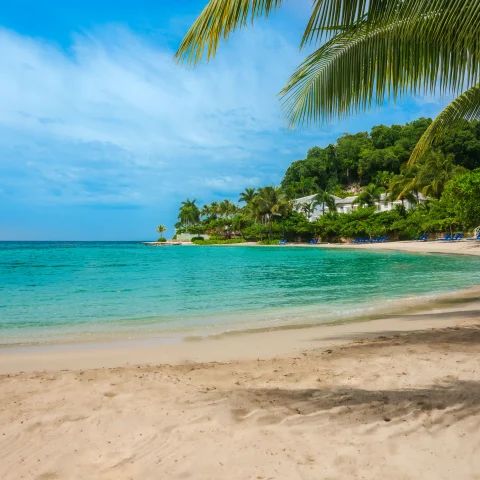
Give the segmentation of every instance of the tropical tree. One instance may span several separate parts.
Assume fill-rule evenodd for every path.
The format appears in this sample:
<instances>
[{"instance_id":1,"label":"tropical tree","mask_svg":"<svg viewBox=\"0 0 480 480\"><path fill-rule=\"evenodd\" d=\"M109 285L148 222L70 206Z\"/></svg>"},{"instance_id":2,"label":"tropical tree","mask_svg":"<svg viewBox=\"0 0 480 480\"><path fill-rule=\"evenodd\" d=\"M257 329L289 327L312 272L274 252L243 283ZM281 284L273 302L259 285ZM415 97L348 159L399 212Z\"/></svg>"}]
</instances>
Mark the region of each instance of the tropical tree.
<instances>
[{"instance_id":1,"label":"tropical tree","mask_svg":"<svg viewBox=\"0 0 480 480\"><path fill-rule=\"evenodd\" d=\"M325 207L329 207L328 208L330 212L336 211L336 207L335 198L329 193L323 190L321 190L316 194L314 198L315 206L320 205L322 206L322 215L326 214L325 213Z\"/></svg>"},{"instance_id":2,"label":"tropical tree","mask_svg":"<svg viewBox=\"0 0 480 480\"><path fill-rule=\"evenodd\" d=\"M232 220L232 229L240 233L245 241L247 240L244 234L244 230L249 226L249 220L247 216L241 213L236 215L235 215Z\"/></svg>"},{"instance_id":3,"label":"tropical tree","mask_svg":"<svg viewBox=\"0 0 480 480\"><path fill-rule=\"evenodd\" d=\"M406 95L431 94L437 92L457 96L439 115L421 137L410 158L411 164L423 155L434 142L443 135L456 119L480 118L480 28L480 0L313 0L311 14L300 45L316 48L295 71L281 93L285 113L291 125L326 122L368 110L375 104L380 106L387 100L395 100ZM215 56L220 41L228 39L232 32L271 14L283 4L286 0L210 0L183 40L176 54L176 60L196 64L205 56L209 59Z\"/></svg>"},{"instance_id":4,"label":"tropical tree","mask_svg":"<svg viewBox=\"0 0 480 480\"><path fill-rule=\"evenodd\" d=\"M419 166L418 175L418 183L424 196L428 196L439 199L448 181L457 175L468 171L464 167L456 166L453 162L453 156L450 155L446 156L441 152L431 151L424 159L423 165Z\"/></svg>"},{"instance_id":5,"label":"tropical tree","mask_svg":"<svg viewBox=\"0 0 480 480\"><path fill-rule=\"evenodd\" d=\"M238 209L237 206L227 199L220 202L218 209L219 214L222 216L230 218L232 216L236 213Z\"/></svg>"},{"instance_id":6,"label":"tropical tree","mask_svg":"<svg viewBox=\"0 0 480 480\"><path fill-rule=\"evenodd\" d=\"M352 203L353 204L358 204L363 207L364 206L374 206L376 202L380 202L381 195L383 192L383 188L379 187L374 184L370 184L365 187L362 191Z\"/></svg>"},{"instance_id":7,"label":"tropical tree","mask_svg":"<svg viewBox=\"0 0 480 480\"><path fill-rule=\"evenodd\" d=\"M417 175L412 168L405 168L401 173L391 177L388 186L387 194L385 198L385 202L393 202L397 200L401 200L403 206L405 199L411 203L418 203L419 199L418 197L420 188Z\"/></svg>"},{"instance_id":8,"label":"tropical tree","mask_svg":"<svg viewBox=\"0 0 480 480\"><path fill-rule=\"evenodd\" d=\"M240 197L238 201L239 202L245 202L243 203L248 204L252 201L256 194L256 189L254 188L247 188L243 191L245 192L240 193Z\"/></svg>"},{"instance_id":9,"label":"tropical tree","mask_svg":"<svg viewBox=\"0 0 480 480\"><path fill-rule=\"evenodd\" d=\"M182 202L179 213L178 218L182 224L184 226L188 227L199 223L200 219L200 211L196 203L196 199L192 200L188 199L186 201Z\"/></svg>"},{"instance_id":10,"label":"tropical tree","mask_svg":"<svg viewBox=\"0 0 480 480\"><path fill-rule=\"evenodd\" d=\"M269 238L272 239L272 234L273 220L277 217L287 216L292 209L292 205L280 187L269 186L258 189L258 193L255 198L256 208L256 214L262 218L265 224L267 224L269 228Z\"/></svg>"},{"instance_id":11,"label":"tropical tree","mask_svg":"<svg viewBox=\"0 0 480 480\"><path fill-rule=\"evenodd\" d=\"M162 237L165 232L166 232L167 228L163 225L158 225L160 226L157 226L156 232L161 235Z\"/></svg>"},{"instance_id":12,"label":"tropical tree","mask_svg":"<svg viewBox=\"0 0 480 480\"><path fill-rule=\"evenodd\" d=\"M308 202L302 203L300 209L309 220L310 218L314 212L316 205L315 201L312 201Z\"/></svg>"}]
</instances>

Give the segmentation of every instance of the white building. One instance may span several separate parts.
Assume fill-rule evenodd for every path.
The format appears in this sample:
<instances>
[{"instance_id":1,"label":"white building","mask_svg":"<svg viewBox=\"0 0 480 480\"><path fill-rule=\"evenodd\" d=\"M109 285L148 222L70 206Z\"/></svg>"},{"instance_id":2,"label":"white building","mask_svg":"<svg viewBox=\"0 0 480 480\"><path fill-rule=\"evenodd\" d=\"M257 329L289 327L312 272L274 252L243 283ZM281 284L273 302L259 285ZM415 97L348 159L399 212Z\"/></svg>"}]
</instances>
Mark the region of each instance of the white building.
<instances>
[{"instance_id":1,"label":"white building","mask_svg":"<svg viewBox=\"0 0 480 480\"><path fill-rule=\"evenodd\" d=\"M308 207L311 206L315 199L315 195L297 198L294 203L294 209L298 212L303 213L310 221L314 221L323 215L323 211L328 212L330 208L321 204L315 206L314 211L309 211ZM334 195L331 196L335 199L336 211L339 213L349 213L361 207L359 206L361 205L353 203L357 197L357 195L350 196L343 199ZM381 212L393 210L398 205L403 205L401 200L391 201L387 201L387 194L383 193L380 197L380 201L375 203L377 212ZM403 204L407 210L414 207L415 204L404 199ZM423 195L419 194L419 201L423 203L426 199Z\"/></svg>"}]
</instances>

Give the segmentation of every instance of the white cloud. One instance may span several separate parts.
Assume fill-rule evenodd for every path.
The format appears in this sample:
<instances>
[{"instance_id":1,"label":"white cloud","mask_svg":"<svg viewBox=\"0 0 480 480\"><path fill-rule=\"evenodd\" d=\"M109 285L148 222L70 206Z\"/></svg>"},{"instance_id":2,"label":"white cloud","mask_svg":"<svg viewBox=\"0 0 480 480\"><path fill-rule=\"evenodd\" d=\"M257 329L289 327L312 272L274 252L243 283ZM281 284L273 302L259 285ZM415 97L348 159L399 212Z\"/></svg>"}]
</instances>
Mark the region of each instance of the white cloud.
<instances>
[{"instance_id":1,"label":"white cloud","mask_svg":"<svg viewBox=\"0 0 480 480\"><path fill-rule=\"evenodd\" d=\"M283 123L275 95L300 57L295 46L288 43L281 35L265 29L258 29L237 35L234 42L222 51L213 63L190 70L176 66L173 61L173 52L156 46L124 29L110 28L96 35L76 36L69 53L53 45L0 29L0 44L3 54L0 60L0 114L2 159L3 181L8 182L8 171L25 168L20 182L37 201L82 203L99 202L148 202L172 191L181 192L183 184L203 178L214 178L218 168L229 165L229 174L220 178L244 178L239 169L251 169L263 153L281 147L282 141L272 134L282 132ZM20 194L21 187L17 182L15 191Z\"/></svg>"}]
</instances>

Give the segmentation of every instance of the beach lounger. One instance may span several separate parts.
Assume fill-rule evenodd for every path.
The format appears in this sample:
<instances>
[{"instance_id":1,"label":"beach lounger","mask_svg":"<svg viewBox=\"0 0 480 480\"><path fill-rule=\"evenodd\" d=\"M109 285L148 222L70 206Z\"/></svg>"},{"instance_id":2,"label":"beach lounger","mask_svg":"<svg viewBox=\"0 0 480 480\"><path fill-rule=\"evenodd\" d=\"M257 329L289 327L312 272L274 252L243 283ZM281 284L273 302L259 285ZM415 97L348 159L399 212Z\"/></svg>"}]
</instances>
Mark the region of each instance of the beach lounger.
<instances>
[{"instance_id":1,"label":"beach lounger","mask_svg":"<svg viewBox=\"0 0 480 480\"><path fill-rule=\"evenodd\" d=\"M451 234L447 234L445 237L436 239L438 241L451 241L453 238Z\"/></svg>"},{"instance_id":2,"label":"beach lounger","mask_svg":"<svg viewBox=\"0 0 480 480\"><path fill-rule=\"evenodd\" d=\"M277 243L280 245L285 245L287 242L287 240L281 240Z\"/></svg>"},{"instance_id":3,"label":"beach lounger","mask_svg":"<svg viewBox=\"0 0 480 480\"><path fill-rule=\"evenodd\" d=\"M462 239L463 239L464 235L463 233L460 233L456 235L452 240L453 241L458 241Z\"/></svg>"}]
</instances>

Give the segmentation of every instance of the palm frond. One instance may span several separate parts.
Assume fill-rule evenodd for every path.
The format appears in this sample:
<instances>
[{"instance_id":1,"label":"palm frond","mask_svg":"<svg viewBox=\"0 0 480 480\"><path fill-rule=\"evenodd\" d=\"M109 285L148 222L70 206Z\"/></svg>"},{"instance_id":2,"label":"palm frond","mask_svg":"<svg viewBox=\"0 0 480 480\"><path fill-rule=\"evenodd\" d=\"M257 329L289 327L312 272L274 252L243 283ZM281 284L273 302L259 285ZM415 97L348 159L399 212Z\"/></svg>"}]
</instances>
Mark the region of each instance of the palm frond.
<instances>
[{"instance_id":1,"label":"palm frond","mask_svg":"<svg viewBox=\"0 0 480 480\"><path fill-rule=\"evenodd\" d=\"M405 23L411 23L412 19L400 20L373 28L363 21L338 34L326 42L306 59L293 74L280 94L285 112L291 126L304 123L321 123L369 109L374 102L379 105L383 104L386 97L395 99L406 94L433 93L440 87L441 93L459 94L466 84L478 83L480 68L480 45L477 41L468 42L459 40L455 26L444 30L442 41L427 35L437 20L436 14L416 18L416 27L410 35L404 36Z\"/></svg>"},{"instance_id":2,"label":"palm frond","mask_svg":"<svg viewBox=\"0 0 480 480\"><path fill-rule=\"evenodd\" d=\"M480 0L339 0L314 0L313 11L304 33L301 46L320 40L329 34L337 34L351 27L360 21L364 21L370 26L397 21L401 19L412 20L432 14L438 15L438 20L429 33L437 38L442 38L444 28L460 22L462 27L457 30L460 37L473 35L480 20ZM404 29L404 34L409 35L415 28L414 22L406 21Z\"/></svg>"},{"instance_id":3,"label":"palm frond","mask_svg":"<svg viewBox=\"0 0 480 480\"><path fill-rule=\"evenodd\" d=\"M182 41L178 50L175 55L176 61L196 65L201 61L206 52L207 61L214 57L221 40L226 40L232 32L247 25L250 20L252 24L257 17L267 17L279 7L286 0L210 0Z\"/></svg>"},{"instance_id":4,"label":"palm frond","mask_svg":"<svg viewBox=\"0 0 480 480\"><path fill-rule=\"evenodd\" d=\"M423 134L413 151L408 162L409 166L413 165L435 142L438 138L442 136L455 121L460 119L471 120L480 118L480 83L477 83L455 99L440 113Z\"/></svg>"}]
</instances>

